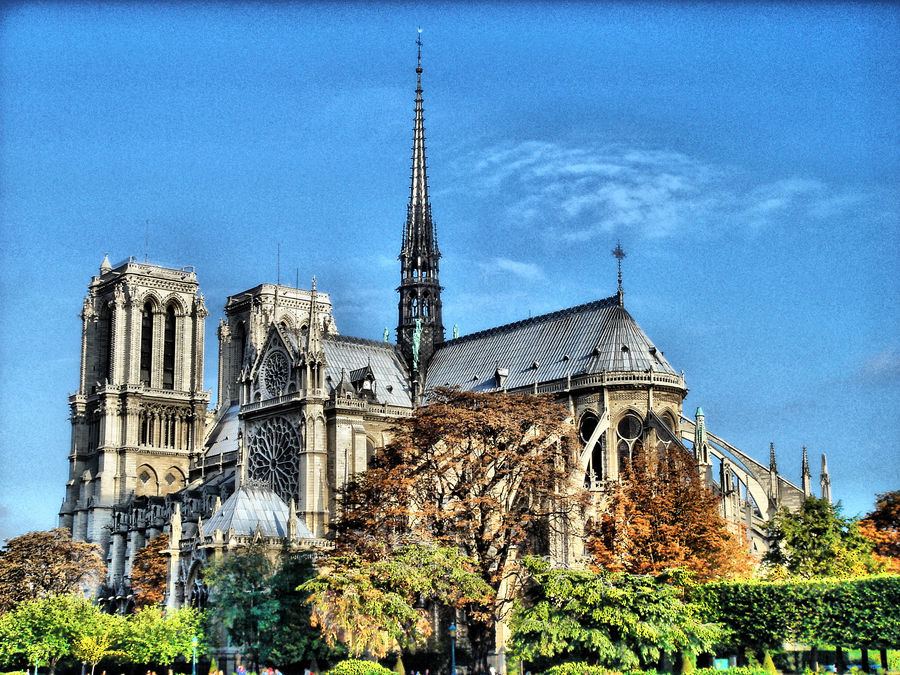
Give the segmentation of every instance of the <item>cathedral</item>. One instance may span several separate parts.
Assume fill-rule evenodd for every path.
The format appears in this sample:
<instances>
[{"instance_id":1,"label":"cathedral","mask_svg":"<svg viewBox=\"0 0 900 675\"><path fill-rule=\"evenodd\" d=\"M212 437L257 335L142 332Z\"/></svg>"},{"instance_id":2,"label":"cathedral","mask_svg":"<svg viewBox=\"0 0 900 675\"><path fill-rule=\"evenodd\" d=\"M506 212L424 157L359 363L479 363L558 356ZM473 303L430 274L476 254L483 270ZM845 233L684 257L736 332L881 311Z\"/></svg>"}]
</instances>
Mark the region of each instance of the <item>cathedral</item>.
<instances>
[{"instance_id":1,"label":"cathedral","mask_svg":"<svg viewBox=\"0 0 900 675\"><path fill-rule=\"evenodd\" d=\"M113 266L107 256L89 284L82 310L81 366L77 391L69 397L72 428L69 475L59 521L78 540L97 543L106 558L109 572L99 599L123 610L130 599L129 577L134 554L160 533L169 532L167 606L202 605L206 593L199 572L208 558L260 541L273 551L329 549L329 525L337 515L336 493L388 443L392 419L410 414L431 388L447 385L475 391L549 393L568 408L580 440L580 482L601 497L639 442L652 447L682 446L694 453L728 520L745 525L750 547L763 548L762 526L780 506L797 507L811 491L807 450L802 453L802 486L794 485L778 473L773 446L767 466L710 432L700 407L691 418L685 414L686 381L626 310L621 272L622 248L613 251L619 262L618 288L607 298L448 340L443 327L438 246L427 190L421 52L417 61L411 187L399 252L400 272L396 342L342 336L332 314L332 298L312 282L310 290L265 283L229 296L218 326L218 387L214 406L203 386L205 329L209 314L193 267L167 268L130 258ZM830 500L830 482L823 454L821 495ZM579 557L578 542L566 542L559 555Z\"/></svg>"}]
</instances>

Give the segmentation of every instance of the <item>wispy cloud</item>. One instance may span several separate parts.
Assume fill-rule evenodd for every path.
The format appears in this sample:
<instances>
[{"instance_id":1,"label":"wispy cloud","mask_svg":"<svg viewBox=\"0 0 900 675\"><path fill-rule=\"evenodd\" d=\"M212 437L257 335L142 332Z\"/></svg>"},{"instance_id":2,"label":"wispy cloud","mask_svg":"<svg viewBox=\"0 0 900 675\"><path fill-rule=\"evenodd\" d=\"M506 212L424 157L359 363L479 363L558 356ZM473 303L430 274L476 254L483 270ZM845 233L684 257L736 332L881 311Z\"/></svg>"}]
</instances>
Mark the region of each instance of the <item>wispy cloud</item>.
<instances>
[{"instance_id":1,"label":"wispy cloud","mask_svg":"<svg viewBox=\"0 0 900 675\"><path fill-rule=\"evenodd\" d=\"M705 164L681 153L612 145L567 146L548 142L529 141L492 147L462 159L458 169L467 175L466 186L498 194L507 217L513 222L542 224L545 231L569 241L585 241L599 234L628 230L638 236L656 239L681 235L686 229L720 228L758 230L799 211L811 218L831 217L858 204L861 195L835 193L821 182L800 177L790 177L759 185L733 167Z\"/></svg>"},{"instance_id":2,"label":"wispy cloud","mask_svg":"<svg viewBox=\"0 0 900 675\"><path fill-rule=\"evenodd\" d=\"M866 359L859 367L856 372L857 378L867 383L878 384L892 384L900 382L900 351L895 347L887 347Z\"/></svg>"},{"instance_id":3,"label":"wispy cloud","mask_svg":"<svg viewBox=\"0 0 900 675\"><path fill-rule=\"evenodd\" d=\"M486 262L481 263L481 267L486 273L497 272L508 272L524 280L532 281L544 278L544 272L538 265L534 264L511 260L507 258L499 257Z\"/></svg>"}]
</instances>

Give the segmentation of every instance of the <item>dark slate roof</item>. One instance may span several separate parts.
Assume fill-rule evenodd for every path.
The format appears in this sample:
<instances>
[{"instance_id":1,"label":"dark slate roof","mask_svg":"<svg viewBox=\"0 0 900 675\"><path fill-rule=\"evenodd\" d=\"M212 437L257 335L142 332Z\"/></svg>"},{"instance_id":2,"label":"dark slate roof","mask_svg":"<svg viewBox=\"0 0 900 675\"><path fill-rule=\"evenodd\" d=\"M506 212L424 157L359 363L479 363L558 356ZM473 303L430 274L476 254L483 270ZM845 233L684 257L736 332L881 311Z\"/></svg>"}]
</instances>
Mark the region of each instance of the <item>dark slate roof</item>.
<instances>
[{"instance_id":1,"label":"dark slate roof","mask_svg":"<svg viewBox=\"0 0 900 675\"><path fill-rule=\"evenodd\" d=\"M238 450L238 443L237 439L239 427L238 415L240 407L237 403L229 407L222 416L218 419L205 444L207 458L217 458L224 453Z\"/></svg>"},{"instance_id":2,"label":"dark slate roof","mask_svg":"<svg viewBox=\"0 0 900 675\"><path fill-rule=\"evenodd\" d=\"M262 535L268 537L286 537L289 514L289 506L282 501L275 492L268 487L252 485L242 485L235 493L231 495L213 515L202 526L204 537L212 536L215 530L220 530L224 533L233 528L236 535L254 535L258 527ZM297 533L298 538L313 539L313 535L303 523L298 520Z\"/></svg>"},{"instance_id":3,"label":"dark slate roof","mask_svg":"<svg viewBox=\"0 0 900 675\"><path fill-rule=\"evenodd\" d=\"M620 303L617 295L608 298L468 335L443 343L435 353L427 371L426 388L449 385L468 390L482 390L499 388L495 374L498 368L510 370L503 386L512 389L563 379L568 375L596 374L602 372L628 372L653 370L657 372L678 375Z\"/></svg>"},{"instance_id":4,"label":"dark slate roof","mask_svg":"<svg viewBox=\"0 0 900 675\"><path fill-rule=\"evenodd\" d=\"M343 369L349 374L360 369L371 367L375 380L376 397L378 401L395 406L412 407L409 386L409 378L395 346L389 343L338 335L323 336L322 343L326 358L326 376L330 385L329 393L340 383Z\"/></svg>"}]
</instances>

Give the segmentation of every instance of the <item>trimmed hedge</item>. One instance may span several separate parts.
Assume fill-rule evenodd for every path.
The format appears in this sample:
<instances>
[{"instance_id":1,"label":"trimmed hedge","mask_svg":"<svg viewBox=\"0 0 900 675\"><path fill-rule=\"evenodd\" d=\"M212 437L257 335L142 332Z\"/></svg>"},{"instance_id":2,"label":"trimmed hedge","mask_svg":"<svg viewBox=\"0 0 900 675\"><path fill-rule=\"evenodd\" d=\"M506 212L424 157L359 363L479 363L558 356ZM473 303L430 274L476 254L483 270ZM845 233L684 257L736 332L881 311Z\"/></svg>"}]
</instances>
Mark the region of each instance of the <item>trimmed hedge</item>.
<instances>
[{"instance_id":1,"label":"trimmed hedge","mask_svg":"<svg viewBox=\"0 0 900 675\"><path fill-rule=\"evenodd\" d=\"M846 580L838 579L796 580L772 582L756 581L727 581L707 583L692 589L692 598L704 606L707 620L724 624L732 631L731 646L751 646L760 650L780 647L785 640L813 645L838 645L846 647L891 648L900 647L900 575L879 575Z\"/></svg>"},{"instance_id":2,"label":"trimmed hedge","mask_svg":"<svg viewBox=\"0 0 900 675\"><path fill-rule=\"evenodd\" d=\"M391 670L375 662L352 659L348 659L337 664L330 670L323 675L396 675Z\"/></svg>"},{"instance_id":3,"label":"trimmed hedge","mask_svg":"<svg viewBox=\"0 0 900 675\"><path fill-rule=\"evenodd\" d=\"M572 663L565 663L556 665L545 671L542 675L622 675L621 671L612 670L596 665L590 665L584 662L574 662Z\"/></svg>"}]
</instances>

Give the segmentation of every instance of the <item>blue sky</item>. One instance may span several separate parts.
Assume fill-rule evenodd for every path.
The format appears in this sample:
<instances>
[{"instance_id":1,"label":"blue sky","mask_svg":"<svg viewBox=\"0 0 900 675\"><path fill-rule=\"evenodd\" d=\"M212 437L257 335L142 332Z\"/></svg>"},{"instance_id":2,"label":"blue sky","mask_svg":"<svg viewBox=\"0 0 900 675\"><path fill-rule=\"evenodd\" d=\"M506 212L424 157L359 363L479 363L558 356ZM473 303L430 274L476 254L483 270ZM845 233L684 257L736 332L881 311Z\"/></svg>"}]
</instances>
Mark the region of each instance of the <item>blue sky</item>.
<instances>
[{"instance_id":1,"label":"blue sky","mask_svg":"<svg viewBox=\"0 0 900 675\"><path fill-rule=\"evenodd\" d=\"M851 514L867 512L876 493L900 488L900 357L897 282L900 238L900 10L877 4L539 4L422 4L23 3L4 6L0 33L0 285L4 306L0 335L0 538L54 525L67 477L67 395L77 387L81 301L105 253L115 262L132 255L168 264L195 266L209 308L206 383L215 387L215 327L227 296L276 278L279 243L282 281L308 287L313 274L333 299L339 331L380 340L384 326L396 327L397 260L409 186L416 28L422 26L426 128L432 205L441 248L445 324L466 333L613 294L617 281L611 249L622 240L627 308L689 383L686 413L703 406L711 430L764 462L773 440L781 471L799 482L801 445L808 445L818 486L818 455L827 451L835 495Z\"/></svg>"}]
</instances>

